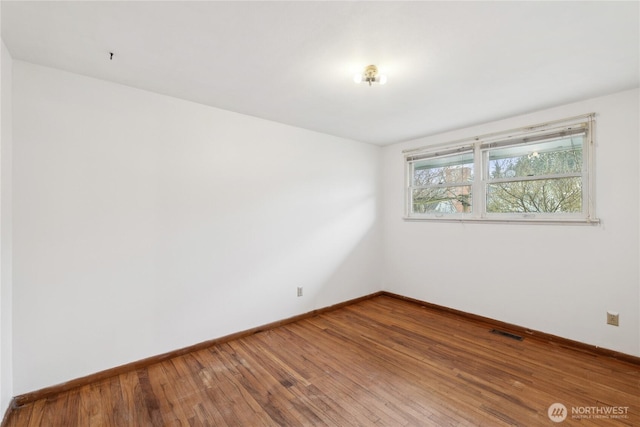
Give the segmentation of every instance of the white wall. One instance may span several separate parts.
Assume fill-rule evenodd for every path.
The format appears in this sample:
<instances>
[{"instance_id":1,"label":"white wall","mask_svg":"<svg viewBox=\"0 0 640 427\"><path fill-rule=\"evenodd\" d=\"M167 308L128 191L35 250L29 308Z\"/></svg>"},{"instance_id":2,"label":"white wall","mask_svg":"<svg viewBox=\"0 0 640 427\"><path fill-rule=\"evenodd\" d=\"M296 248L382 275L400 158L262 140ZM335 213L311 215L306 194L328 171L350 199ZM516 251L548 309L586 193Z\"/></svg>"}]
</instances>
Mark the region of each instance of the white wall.
<instances>
[{"instance_id":1,"label":"white wall","mask_svg":"<svg viewBox=\"0 0 640 427\"><path fill-rule=\"evenodd\" d=\"M109 368L375 292L380 289L381 253L378 221L380 148L337 138L14 60L14 158L14 392L20 394ZM296 287L304 286L304 297L296 297Z\"/></svg>"},{"instance_id":2,"label":"white wall","mask_svg":"<svg viewBox=\"0 0 640 427\"><path fill-rule=\"evenodd\" d=\"M637 89L496 122L390 146L383 149L384 251L386 270L384 286L386 290L441 305L630 354L640 356L640 298L638 218L639 209L639 91ZM576 226L413 222L403 221L404 168L402 150L568 117L589 112L597 112L596 146L597 214L603 223L598 226ZM620 312L620 327L606 325L606 310Z\"/></svg>"},{"instance_id":3,"label":"white wall","mask_svg":"<svg viewBox=\"0 0 640 427\"><path fill-rule=\"evenodd\" d=\"M3 415L10 404L13 393L12 351L12 59L4 43L0 39L0 173L0 410Z\"/></svg>"}]
</instances>

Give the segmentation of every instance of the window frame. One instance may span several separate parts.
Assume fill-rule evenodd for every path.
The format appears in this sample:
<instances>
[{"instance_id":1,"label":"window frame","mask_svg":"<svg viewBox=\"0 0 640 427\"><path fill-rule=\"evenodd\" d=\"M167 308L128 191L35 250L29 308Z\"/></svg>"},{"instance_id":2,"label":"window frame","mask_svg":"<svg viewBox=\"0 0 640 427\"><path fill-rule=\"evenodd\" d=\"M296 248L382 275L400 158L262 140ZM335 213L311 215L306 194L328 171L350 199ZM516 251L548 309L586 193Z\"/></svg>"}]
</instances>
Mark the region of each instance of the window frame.
<instances>
[{"instance_id":1,"label":"window frame","mask_svg":"<svg viewBox=\"0 0 640 427\"><path fill-rule=\"evenodd\" d=\"M405 194L404 220L462 221L477 222L582 224L596 224L600 222L595 213L595 112L556 121L473 137L441 144L416 148L403 151L405 168ZM421 160L449 155L457 150L468 150L470 146L473 153L473 179L470 183L472 195L472 212L460 212L452 213L436 212L418 213L413 211L414 165ZM560 173L497 180L489 178L489 153L493 150L501 148L522 147L548 141L555 137L560 138L569 135L580 135L584 138L582 145L582 167L580 172ZM581 179L581 212L544 213L538 212L518 213L487 212L487 202L488 186L493 183L553 179L579 176Z\"/></svg>"},{"instance_id":2,"label":"window frame","mask_svg":"<svg viewBox=\"0 0 640 427\"><path fill-rule=\"evenodd\" d=\"M468 154L472 155L472 162L475 168L475 146L472 144L465 144L461 145L449 146L433 151L422 152L410 157L410 172L408 175L410 190L408 196L411 200L411 205L413 205L413 190L430 189L441 189L461 187L470 187L472 196L471 203L472 208L475 201L473 195L474 188L473 181L464 181L442 182L438 184L420 185L414 185L415 167L416 163L429 159L443 158L441 159L451 158ZM444 215L462 218L469 215L471 213L460 212L462 213L451 213L435 212L431 214L441 218ZM476 172L474 170L474 181ZM428 214L417 214L420 215L430 215ZM411 210L411 206L406 207Z\"/></svg>"}]
</instances>

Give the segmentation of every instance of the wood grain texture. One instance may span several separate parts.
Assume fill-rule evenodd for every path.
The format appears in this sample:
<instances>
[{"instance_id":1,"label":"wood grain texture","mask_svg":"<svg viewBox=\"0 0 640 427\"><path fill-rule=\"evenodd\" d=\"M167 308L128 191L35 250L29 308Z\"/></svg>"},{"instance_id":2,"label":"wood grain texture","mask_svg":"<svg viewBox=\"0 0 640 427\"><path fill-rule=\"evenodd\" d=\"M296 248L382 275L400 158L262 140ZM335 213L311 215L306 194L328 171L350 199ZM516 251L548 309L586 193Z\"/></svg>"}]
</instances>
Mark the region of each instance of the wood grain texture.
<instances>
[{"instance_id":1,"label":"wood grain texture","mask_svg":"<svg viewBox=\"0 0 640 427\"><path fill-rule=\"evenodd\" d=\"M587 426L640 426L640 365L580 349L569 348L526 337L522 342L491 333L494 324L385 295L375 297L249 335L218 343L43 398L14 408L5 421L6 426L434 426L574 425ZM580 407L625 407L627 418L572 418L571 409ZM552 423L547 414L548 407L555 402L563 403L569 409L569 417L561 424Z\"/></svg>"},{"instance_id":2,"label":"wood grain texture","mask_svg":"<svg viewBox=\"0 0 640 427\"><path fill-rule=\"evenodd\" d=\"M605 356L627 361L636 364L640 365L640 357L635 356L588 344L524 327L469 313L443 306L438 305L385 291L381 291L378 295L384 295L411 302L435 310L441 311L460 316L467 319L493 325L494 328L525 337L532 338L548 342L548 343L578 350L583 350Z\"/></svg>"},{"instance_id":3,"label":"wood grain texture","mask_svg":"<svg viewBox=\"0 0 640 427\"><path fill-rule=\"evenodd\" d=\"M257 327L199 343L162 354L139 360L68 381L67 382L16 396L13 400L12 407L21 406L42 399L48 398L67 391L122 374L130 371L148 367L154 364L203 349L247 336L311 317L378 296L385 292L380 291L375 293L343 302Z\"/></svg>"}]
</instances>

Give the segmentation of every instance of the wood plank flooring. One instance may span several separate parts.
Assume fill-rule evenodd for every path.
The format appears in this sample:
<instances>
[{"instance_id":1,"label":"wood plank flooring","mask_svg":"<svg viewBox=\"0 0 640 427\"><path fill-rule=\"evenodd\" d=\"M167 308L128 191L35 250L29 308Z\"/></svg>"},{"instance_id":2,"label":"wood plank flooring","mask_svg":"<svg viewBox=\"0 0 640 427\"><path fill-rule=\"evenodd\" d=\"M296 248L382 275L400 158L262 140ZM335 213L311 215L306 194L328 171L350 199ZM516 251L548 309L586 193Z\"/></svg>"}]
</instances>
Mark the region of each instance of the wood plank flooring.
<instances>
[{"instance_id":1,"label":"wood plank flooring","mask_svg":"<svg viewBox=\"0 0 640 427\"><path fill-rule=\"evenodd\" d=\"M379 296L340 309L185 355L33 402L16 409L6 421L7 426L392 426L546 426L550 425L615 426L640 425L640 366L606 357L526 338L522 342L490 333L491 326L388 296ZM555 402L565 405L568 415L564 422L555 424L548 416L548 408ZM622 419L604 415L602 411L612 411L614 406Z\"/></svg>"}]
</instances>

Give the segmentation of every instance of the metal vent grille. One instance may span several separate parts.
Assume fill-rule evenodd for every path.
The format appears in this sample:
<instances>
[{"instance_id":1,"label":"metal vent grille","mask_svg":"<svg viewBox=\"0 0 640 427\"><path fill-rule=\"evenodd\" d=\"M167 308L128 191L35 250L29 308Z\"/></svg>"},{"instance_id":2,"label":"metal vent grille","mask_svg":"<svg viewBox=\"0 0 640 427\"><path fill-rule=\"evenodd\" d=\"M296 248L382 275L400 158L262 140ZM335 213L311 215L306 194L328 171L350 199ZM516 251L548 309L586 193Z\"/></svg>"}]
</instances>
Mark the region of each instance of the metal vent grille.
<instances>
[{"instance_id":1,"label":"metal vent grille","mask_svg":"<svg viewBox=\"0 0 640 427\"><path fill-rule=\"evenodd\" d=\"M495 329L490 330L491 333L499 335L510 338L515 340L522 341L524 338L518 335L513 334L508 332Z\"/></svg>"}]
</instances>

